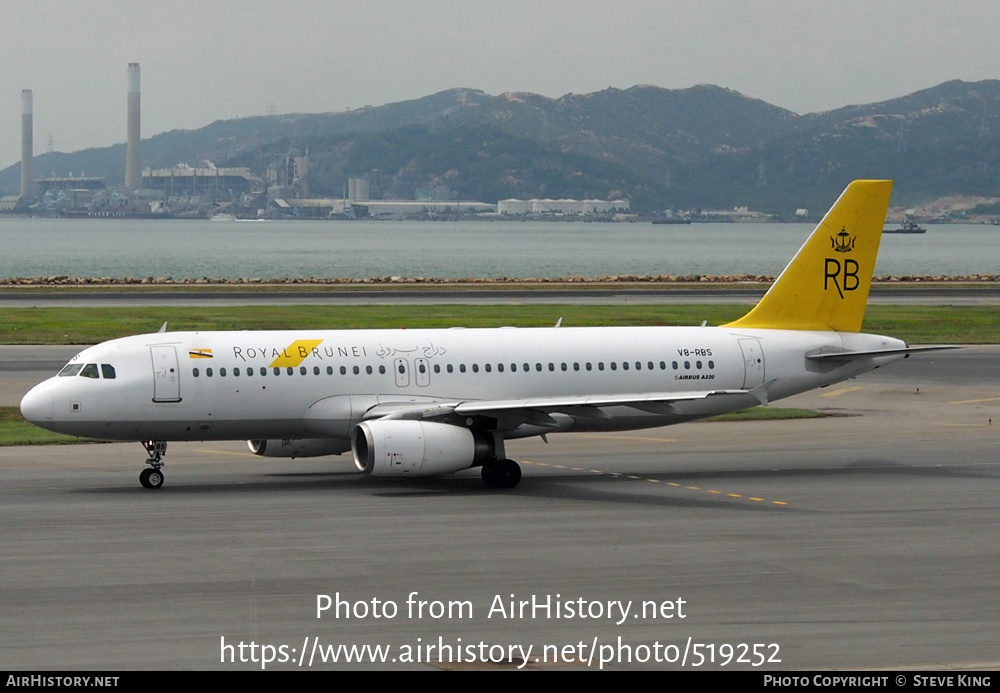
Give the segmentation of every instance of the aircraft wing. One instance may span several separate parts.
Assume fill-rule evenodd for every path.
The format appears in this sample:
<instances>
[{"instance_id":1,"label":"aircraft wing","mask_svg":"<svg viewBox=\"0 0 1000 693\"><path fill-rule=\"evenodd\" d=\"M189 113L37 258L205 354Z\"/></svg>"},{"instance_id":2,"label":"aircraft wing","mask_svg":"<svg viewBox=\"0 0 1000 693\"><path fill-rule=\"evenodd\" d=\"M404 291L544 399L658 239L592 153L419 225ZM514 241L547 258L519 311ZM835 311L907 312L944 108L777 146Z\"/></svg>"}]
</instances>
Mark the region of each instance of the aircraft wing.
<instances>
[{"instance_id":1,"label":"aircraft wing","mask_svg":"<svg viewBox=\"0 0 1000 693\"><path fill-rule=\"evenodd\" d=\"M746 390L709 390L701 391L558 396L554 397L535 397L501 400L460 400L428 402L397 402L381 403L368 410L364 419L447 419L452 417L489 416L503 419L510 426L527 422L543 425L555 413L575 418L611 418L604 408L625 406L650 413L668 415L683 415L684 411L677 406L687 402L712 401L746 407L768 403L767 391L773 380L754 388Z\"/></svg>"}]
</instances>

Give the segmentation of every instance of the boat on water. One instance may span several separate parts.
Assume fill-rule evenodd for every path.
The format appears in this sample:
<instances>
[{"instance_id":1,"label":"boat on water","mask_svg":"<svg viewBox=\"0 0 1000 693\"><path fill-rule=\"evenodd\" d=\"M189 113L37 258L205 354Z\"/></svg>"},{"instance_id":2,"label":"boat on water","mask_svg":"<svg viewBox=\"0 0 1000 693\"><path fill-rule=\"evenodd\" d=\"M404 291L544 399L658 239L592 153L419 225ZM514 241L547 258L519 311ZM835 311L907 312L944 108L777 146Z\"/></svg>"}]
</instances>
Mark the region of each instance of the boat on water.
<instances>
[{"instance_id":1,"label":"boat on water","mask_svg":"<svg viewBox=\"0 0 1000 693\"><path fill-rule=\"evenodd\" d=\"M675 217L659 217L652 220L652 224L659 225L688 225L691 223L690 219Z\"/></svg>"},{"instance_id":2,"label":"boat on water","mask_svg":"<svg viewBox=\"0 0 1000 693\"><path fill-rule=\"evenodd\" d=\"M882 233L891 234L921 234L926 233L926 229L920 226L916 223L912 221L904 221L900 228L885 228Z\"/></svg>"}]
</instances>

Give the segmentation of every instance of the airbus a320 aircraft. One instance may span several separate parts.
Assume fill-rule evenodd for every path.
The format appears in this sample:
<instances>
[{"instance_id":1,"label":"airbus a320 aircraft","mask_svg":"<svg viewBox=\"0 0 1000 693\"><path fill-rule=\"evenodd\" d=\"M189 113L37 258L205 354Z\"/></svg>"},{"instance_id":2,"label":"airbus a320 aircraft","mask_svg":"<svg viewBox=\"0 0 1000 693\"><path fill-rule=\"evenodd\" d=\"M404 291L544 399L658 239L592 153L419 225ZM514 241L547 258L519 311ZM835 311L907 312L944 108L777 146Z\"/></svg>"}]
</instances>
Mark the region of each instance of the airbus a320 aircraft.
<instances>
[{"instance_id":1,"label":"airbus a320 aircraft","mask_svg":"<svg viewBox=\"0 0 1000 693\"><path fill-rule=\"evenodd\" d=\"M856 181L850 184L756 307L739 320L719 327L650 327L212 332L162 332L116 339L82 350L58 374L28 391L20 405L25 418L46 429L83 437L142 441L149 457L139 479L145 488L160 488L167 441L247 439L253 453L271 457L321 456L351 451L358 470L376 476L426 476L479 467L485 484L498 488L516 487L521 477L519 465L505 455L505 440L569 431L617 431L663 426L747 408L841 381L931 347L909 347L900 339L859 333L892 187L892 181Z\"/></svg>"}]
</instances>

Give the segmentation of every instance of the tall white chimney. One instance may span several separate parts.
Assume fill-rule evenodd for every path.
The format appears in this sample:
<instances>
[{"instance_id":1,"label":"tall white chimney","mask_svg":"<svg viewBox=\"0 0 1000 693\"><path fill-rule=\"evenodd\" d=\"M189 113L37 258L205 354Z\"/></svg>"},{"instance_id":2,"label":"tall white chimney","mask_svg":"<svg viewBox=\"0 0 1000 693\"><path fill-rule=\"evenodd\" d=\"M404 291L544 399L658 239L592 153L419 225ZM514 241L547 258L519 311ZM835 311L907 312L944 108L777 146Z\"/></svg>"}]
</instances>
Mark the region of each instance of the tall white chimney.
<instances>
[{"instance_id":1,"label":"tall white chimney","mask_svg":"<svg viewBox=\"0 0 1000 693\"><path fill-rule=\"evenodd\" d=\"M139 190L142 184L141 171L140 140L140 67L138 63L129 63L128 68L127 134L125 180L125 188L131 191Z\"/></svg>"},{"instance_id":2,"label":"tall white chimney","mask_svg":"<svg viewBox=\"0 0 1000 693\"><path fill-rule=\"evenodd\" d=\"M22 141L21 176L20 197L25 198L34 198L33 165L33 99L31 90L26 89L21 92L22 108Z\"/></svg>"}]
</instances>

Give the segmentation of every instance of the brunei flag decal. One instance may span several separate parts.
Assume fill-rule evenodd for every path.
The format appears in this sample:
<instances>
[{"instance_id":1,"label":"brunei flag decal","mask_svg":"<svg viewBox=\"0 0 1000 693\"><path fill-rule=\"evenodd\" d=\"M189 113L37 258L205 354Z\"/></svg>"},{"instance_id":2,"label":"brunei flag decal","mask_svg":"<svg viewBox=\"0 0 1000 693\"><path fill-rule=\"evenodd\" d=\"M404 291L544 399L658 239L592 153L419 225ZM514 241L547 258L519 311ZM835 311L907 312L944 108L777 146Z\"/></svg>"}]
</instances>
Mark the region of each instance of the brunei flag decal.
<instances>
[{"instance_id":1,"label":"brunei flag decal","mask_svg":"<svg viewBox=\"0 0 1000 693\"><path fill-rule=\"evenodd\" d=\"M189 357L193 359L213 358L212 349L189 349Z\"/></svg>"}]
</instances>

